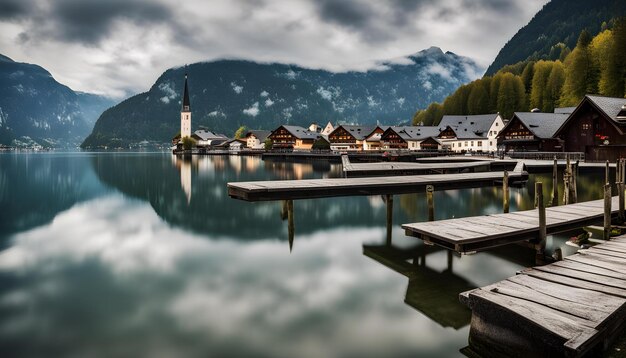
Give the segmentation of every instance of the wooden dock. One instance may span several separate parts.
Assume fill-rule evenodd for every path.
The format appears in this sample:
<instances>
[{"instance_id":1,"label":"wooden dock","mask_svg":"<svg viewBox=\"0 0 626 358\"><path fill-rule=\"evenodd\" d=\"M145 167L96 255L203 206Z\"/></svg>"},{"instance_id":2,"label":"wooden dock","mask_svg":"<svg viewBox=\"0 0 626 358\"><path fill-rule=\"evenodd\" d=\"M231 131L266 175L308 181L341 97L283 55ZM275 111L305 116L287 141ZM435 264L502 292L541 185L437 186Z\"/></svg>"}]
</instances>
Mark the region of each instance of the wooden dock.
<instances>
[{"instance_id":1,"label":"wooden dock","mask_svg":"<svg viewBox=\"0 0 626 358\"><path fill-rule=\"evenodd\" d=\"M361 163L352 163L347 156L341 156L344 176L348 178L371 176L415 175L432 174L443 174L469 172L482 172L491 171L491 166L493 161L450 162L428 163L404 162L383 162ZM516 166L517 162L509 162L508 169L511 170Z\"/></svg>"},{"instance_id":2,"label":"wooden dock","mask_svg":"<svg viewBox=\"0 0 626 358\"><path fill-rule=\"evenodd\" d=\"M354 178L295 180L238 182L227 183L229 197L247 201L289 200L346 196L373 195L388 195L424 192L427 185L433 185L435 190L456 189L500 185L505 172L482 172L478 173L445 174ZM509 182L521 182L527 180L529 174L520 168L519 171L509 172Z\"/></svg>"},{"instance_id":3,"label":"wooden dock","mask_svg":"<svg viewBox=\"0 0 626 358\"><path fill-rule=\"evenodd\" d=\"M511 357L562 356L572 357L587 356L600 356L619 335L623 334L626 323L626 234L546 266L540 266L523 270L518 275L488 286L461 293L460 300L472 310L472 316L468 349L474 354L485 357L507 356Z\"/></svg>"},{"instance_id":4,"label":"wooden dock","mask_svg":"<svg viewBox=\"0 0 626 358\"><path fill-rule=\"evenodd\" d=\"M405 230L406 235L415 237L460 253L470 253L487 249L498 246L526 240L539 237L539 215L537 209L528 210L504 214L500 214L407 224L401 225ZM604 213L604 199L561 206L546 208L546 227L547 235L571 230L603 221ZM617 196L612 198L611 209L613 217L617 217L619 210L619 200Z\"/></svg>"}]
</instances>

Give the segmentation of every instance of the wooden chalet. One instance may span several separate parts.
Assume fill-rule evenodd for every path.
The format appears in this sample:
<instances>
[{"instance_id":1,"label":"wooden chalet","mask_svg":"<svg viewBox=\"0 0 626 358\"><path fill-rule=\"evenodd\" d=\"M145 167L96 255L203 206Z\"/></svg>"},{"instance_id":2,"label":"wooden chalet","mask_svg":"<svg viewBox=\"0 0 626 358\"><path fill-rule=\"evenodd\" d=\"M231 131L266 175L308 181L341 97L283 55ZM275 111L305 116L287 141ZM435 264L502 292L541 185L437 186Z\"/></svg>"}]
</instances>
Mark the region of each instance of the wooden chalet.
<instances>
[{"instance_id":1,"label":"wooden chalet","mask_svg":"<svg viewBox=\"0 0 626 358\"><path fill-rule=\"evenodd\" d=\"M493 152L497 150L497 143L496 138L498 134L504 126L504 122L499 113L494 114L474 115L445 115L442 119L438 126L440 131L438 138L442 142L444 149L449 149L456 152L463 152L467 151L478 152Z\"/></svg>"},{"instance_id":2,"label":"wooden chalet","mask_svg":"<svg viewBox=\"0 0 626 358\"><path fill-rule=\"evenodd\" d=\"M586 161L602 161L609 160L613 161L621 157L626 157L626 99L606 97L594 95L586 95L573 112L556 132L555 136L564 141L565 151L570 152L584 152Z\"/></svg>"},{"instance_id":3,"label":"wooden chalet","mask_svg":"<svg viewBox=\"0 0 626 358\"><path fill-rule=\"evenodd\" d=\"M367 126L345 125L340 125L333 130L328 136L328 138L331 144L331 149L337 151L360 151L364 149L364 142L367 137L375 133L381 133L385 130L378 126Z\"/></svg>"},{"instance_id":4,"label":"wooden chalet","mask_svg":"<svg viewBox=\"0 0 626 358\"><path fill-rule=\"evenodd\" d=\"M299 150L312 148L313 144L319 135L304 128L299 126L282 125L276 129L268 136L272 141L272 149L294 149Z\"/></svg>"},{"instance_id":5,"label":"wooden chalet","mask_svg":"<svg viewBox=\"0 0 626 358\"><path fill-rule=\"evenodd\" d=\"M437 137L440 133L439 128L435 126L391 126L381 136L382 147L385 149L395 149L416 150L425 149L421 147L421 143L431 137Z\"/></svg>"},{"instance_id":6,"label":"wooden chalet","mask_svg":"<svg viewBox=\"0 0 626 358\"><path fill-rule=\"evenodd\" d=\"M562 140L554 138L554 134L568 118L570 114L564 113L517 112L516 111L511 119L497 136L498 147L502 149L506 152L511 151L535 151L560 152L564 150Z\"/></svg>"},{"instance_id":7,"label":"wooden chalet","mask_svg":"<svg viewBox=\"0 0 626 358\"><path fill-rule=\"evenodd\" d=\"M249 130L244 137L246 140L246 147L250 149L264 149L265 141L272 132L264 130Z\"/></svg>"}]
</instances>

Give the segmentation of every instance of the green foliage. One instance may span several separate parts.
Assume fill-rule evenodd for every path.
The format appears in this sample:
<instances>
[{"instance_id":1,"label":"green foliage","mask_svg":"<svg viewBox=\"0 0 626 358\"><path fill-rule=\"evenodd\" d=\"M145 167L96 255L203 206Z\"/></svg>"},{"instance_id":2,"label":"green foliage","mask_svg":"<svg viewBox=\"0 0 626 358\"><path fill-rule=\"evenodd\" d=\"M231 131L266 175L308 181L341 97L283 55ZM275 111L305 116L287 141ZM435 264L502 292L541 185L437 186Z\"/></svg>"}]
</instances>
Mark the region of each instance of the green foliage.
<instances>
[{"instance_id":1,"label":"green foliage","mask_svg":"<svg viewBox=\"0 0 626 358\"><path fill-rule=\"evenodd\" d=\"M190 150L196 146L196 142L193 138L186 136L182 138L182 143L184 151L185 150Z\"/></svg>"},{"instance_id":2,"label":"green foliage","mask_svg":"<svg viewBox=\"0 0 626 358\"><path fill-rule=\"evenodd\" d=\"M235 139L239 139L243 137L244 136L247 129L246 126L241 126L235 131L234 136Z\"/></svg>"},{"instance_id":3,"label":"green foliage","mask_svg":"<svg viewBox=\"0 0 626 358\"><path fill-rule=\"evenodd\" d=\"M506 73L502 76L497 98L497 111L505 118L510 118L515 111L525 108L526 102L525 88L521 78L510 73Z\"/></svg>"},{"instance_id":4,"label":"green foliage","mask_svg":"<svg viewBox=\"0 0 626 358\"><path fill-rule=\"evenodd\" d=\"M323 138L321 137L320 137L313 143L312 148L312 149L319 150L330 150L330 143Z\"/></svg>"},{"instance_id":5,"label":"green foliage","mask_svg":"<svg viewBox=\"0 0 626 358\"><path fill-rule=\"evenodd\" d=\"M559 104L562 106L576 106L583 96L588 93L596 93L598 71L592 58L591 51L589 47L591 40L587 31L584 31L580 34L577 46L567 58L565 62L565 66L566 76Z\"/></svg>"},{"instance_id":6,"label":"green foliage","mask_svg":"<svg viewBox=\"0 0 626 358\"><path fill-rule=\"evenodd\" d=\"M524 84L526 93L529 94L531 93L532 81L534 74L534 67L536 62L534 61L528 61L523 71L522 70L521 78Z\"/></svg>"},{"instance_id":7,"label":"green foliage","mask_svg":"<svg viewBox=\"0 0 626 358\"><path fill-rule=\"evenodd\" d=\"M491 79L487 77L488 81L484 81L483 79L475 81L470 84L471 88L469 93L467 106L468 108L468 114L472 115L477 114L481 114L488 113L489 109L489 93L487 89L487 82L490 82Z\"/></svg>"},{"instance_id":8,"label":"green foliage","mask_svg":"<svg viewBox=\"0 0 626 358\"><path fill-rule=\"evenodd\" d=\"M264 146L265 150L271 150L273 145L273 141L269 138L266 138L264 142Z\"/></svg>"},{"instance_id":9,"label":"green foliage","mask_svg":"<svg viewBox=\"0 0 626 358\"><path fill-rule=\"evenodd\" d=\"M433 103L425 110L421 110L416 113L412 121L413 125L419 125L430 126L438 124L443 116L443 106L438 103Z\"/></svg>"}]
</instances>

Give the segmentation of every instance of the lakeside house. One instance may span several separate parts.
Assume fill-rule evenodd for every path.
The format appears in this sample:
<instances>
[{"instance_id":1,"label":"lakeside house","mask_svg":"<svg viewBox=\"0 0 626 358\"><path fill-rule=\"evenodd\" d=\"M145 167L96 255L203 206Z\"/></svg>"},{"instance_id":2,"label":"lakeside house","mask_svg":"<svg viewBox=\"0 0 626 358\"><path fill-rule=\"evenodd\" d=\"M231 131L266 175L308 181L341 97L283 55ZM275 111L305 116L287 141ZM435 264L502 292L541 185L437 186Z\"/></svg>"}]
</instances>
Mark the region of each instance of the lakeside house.
<instances>
[{"instance_id":1,"label":"lakeside house","mask_svg":"<svg viewBox=\"0 0 626 358\"><path fill-rule=\"evenodd\" d=\"M556 132L554 136L562 140L566 152L584 152L586 160L596 161L605 160L613 161L621 157L626 157L626 98L618 98L606 97L595 95L586 95L576 108Z\"/></svg>"},{"instance_id":2,"label":"lakeside house","mask_svg":"<svg viewBox=\"0 0 626 358\"><path fill-rule=\"evenodd\" d=\"M331 145L331 150L338 151L360 151L364 150L364 143L367 137L368 137L375 133L380 133L384 132L383 128L375 125L368 126L348 125L340 125L333 130L328 136L329 141Z\"/></svg>"},{"instance_id":3,"label":"lakeside house","mask_svg":"<svg viewBox=\"0 0 626 358\"><path fill-rule=\"evenodd\" d=\"M563 141L554 137L555 133L568 118L570 114L564 113L519 112L515 112L513 116L497 136L498 147L502 149L506 152L511 151L534 151L557 152L563 151Z\"/></svg>"},{"instance_id":4,"label":"lakeside house","mask_svg":"<svg viewBox=\"0 0 626 358\"><path fill-rule=\"evenodd\" d=\"M229 138L224 135L215 133L206 129L207 128L202 128L195 131L191 136L196 142L196 146L204 148L221 144L229 140Z\"/></svg>"},{"instance_id":5,"label":"lakeside house","mask_svg":"<svg viewBox=\"0 0 626 358\"><path fill-rule=\"evenodd\" d=\"M463 115L444 115L439 125L440 133L437 138L441 141L444 149L448 149L455 152L463 152L467 151L480 152L495 152L497 149L497 136L504 126L504 122L499 113L495 114L475 115L461 116Z\"/></svg>"},{"instance_id":6,"label":"lakeside house","mask_svg":"<svg viewBox=\"0 0 626 358\"><path fill-rule=\"evenodd\" d=\"M309 130L299 126L282 125L276 129L268 136L272 141L272 149L283 149L306 150L312 149L313 144L319 135L318 133L309 131Z\"/></svg>"},{"instance_id":7,"label":"lakeside house","mask_svg":"<svg viewBox=\"0 0 626 358\"><path fill-rule=\"evenodd\" d=\"M386 126L379 126L366 137L363 142L363 150L380 150L382 147L382 140L381 142L382 134L390 127Z\"/></svg>"},{"instance_id":8,"label":"lakeside house","mask_svg":"<svg viewBox=\"0 0 626 358\"><path fill-rule=\"evenodd\" d=\"M246 147L249 149L265 149L265 141L269 136L273 132L265 130L249 130L244 137L246 141Z\"/></svg>"},{"instance_id":9,"label":"lakeside house","mask_svg":"<svg viewBox=\"0 0 626 358\"><path fill-rule=\"evenodd\" d=\"M439 127L433 126L391 126L385 130L381 137L382 148L385 149L421 150L421 143L429 138L438 136L440 133ZM430 142L432 148L432 141L431 143Z\"/></svg>"},{"instance_id":10,"label":"lakeside house","mask_svg":"<svg viewBox=\"0 0 626 358\"><path fill-rule=\"evenodd\" d=\"M335 128L330 121L329 121L325 127L321 132L322 135L328 136Z\"/></svg>"}]
</instances>

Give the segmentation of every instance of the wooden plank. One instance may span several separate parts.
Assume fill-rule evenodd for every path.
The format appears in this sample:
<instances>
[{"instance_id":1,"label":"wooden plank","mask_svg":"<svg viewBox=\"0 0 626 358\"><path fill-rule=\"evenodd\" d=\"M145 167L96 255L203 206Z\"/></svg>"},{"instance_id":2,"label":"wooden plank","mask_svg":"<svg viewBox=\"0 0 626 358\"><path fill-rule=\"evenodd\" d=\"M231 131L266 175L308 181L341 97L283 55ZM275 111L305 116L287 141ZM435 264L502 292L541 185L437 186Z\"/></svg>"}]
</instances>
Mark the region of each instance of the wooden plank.
<instances>
[{"instance_id":1,"label":"wooden plank","mask_svg":"<svg viewBox=\"0 0 626 358\"><path fill-rule=\"evenodd\" d=\"M626 253L607 250L601 248L597 248L591 247L590 249L584 250L579 250L583 253L587 252L595 254L605 255L608 256L622 259L626 260Z\"/></svg>"},{"instance_id":2,"label":"wooden plank","mask_svg":"<svg viewBox=\"0 0 626 358\"><path fill-rule=\"evenodd\" d=\"M626 248L616 247L617 246L612 246L605 244L601 244L603 245L599 245L592 247L597 250L609 251L613 252L624 253L626 254Z\"/></svg>"},{"instance_id":3,"label":"wooden plank","mask_svg":"<svg viewBox=\"0 0 626 358\"><path fill-rule=\"evenodd\" d=\"M595 266L609 270L622 274L626 274L626 270L621 265L608 262L591 257L579 255L573 255L565 258L565 260L573 261L578 262L592 266Z\"/></svg>"},{"instance_id":4,"label":"wooden plank","mask_svg":"<svg viewBox=\"0 0 626 358\"><path fill-rule=\"evenodd\" d=\"M610 277L622 280L626 280L626 274L621 274L617 272L610 270L598 267L585 264L570 260L562 260L549 265L552 266L562 267L574 270L577 272L584 272L591 273L595 275Z\"/></svg>"},{"instance_id":5,"label":"wooden plank","mask_svg":"<svg viewBox=\"0 0 626 358\"><path fill-rule=\"evenodd\" d=\"M586 271L577 271L569 268L552 265L548 265L546 266L540 266L533 268L536 270L555 274L572 278L586 281L598 284L603 285L609 286L617 288L626 288L626 280L621 279L599 275Z\"/></svg>"},{"instance_id":6,"label":"wooden plank","mask_svg":"<svg viewBox=\"0 0 626 358\"><path fill-rule=\"evenodd\" d=\"M560 275L554 274L533 269L524 272L524 274L534 277L568 286L586 289L594 291L600 292L619 297L626 298L626 289L622 289L608 286Z\"/></svg>"}]
</instances>

